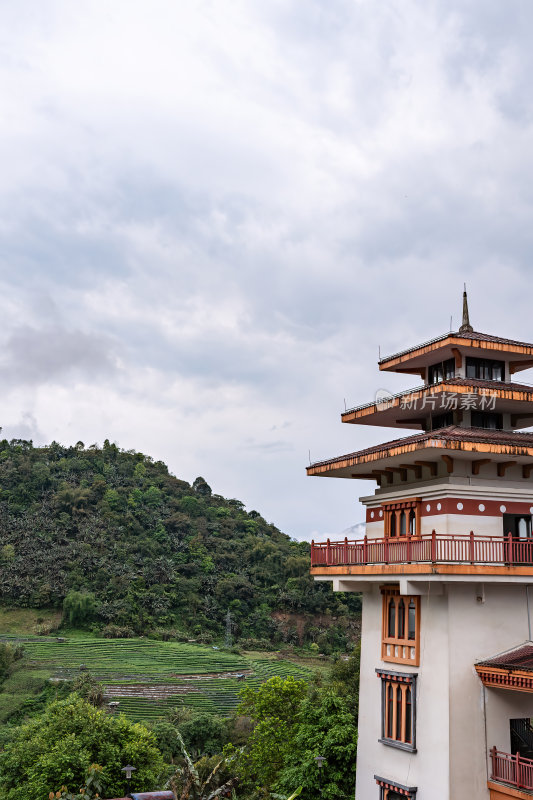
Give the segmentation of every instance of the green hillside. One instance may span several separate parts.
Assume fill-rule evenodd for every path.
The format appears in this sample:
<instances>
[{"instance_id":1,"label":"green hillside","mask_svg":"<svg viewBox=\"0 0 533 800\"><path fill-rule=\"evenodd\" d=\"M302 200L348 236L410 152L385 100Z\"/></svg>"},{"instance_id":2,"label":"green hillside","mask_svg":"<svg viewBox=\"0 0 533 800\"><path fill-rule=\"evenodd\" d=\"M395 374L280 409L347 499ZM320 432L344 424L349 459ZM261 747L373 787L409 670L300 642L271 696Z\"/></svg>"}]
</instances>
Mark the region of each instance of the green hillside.
<instances>
[{"instance_id":1,"label":"green hillside","mask_svg":"<svg viewBox=\"0 0 533 800\"><path fill-rule=\"evenodd\" d=\"M64 447L56 443L40 449L25 440L0 441L0 606L62 610L65 597L71 623L110 637L150 634L160 638L186 641L189 637L208 644L224 637L226 613L231 612L231 635L246 647L265 647L278 642L316 641L323 652L345 648L360 607L358 597L334 595L329 585L314 583L309 575L309 544L293 541L253 510L247 511L239 500L216 496L203 478L197 478L192 485L169 474L166 465L138 452L121 450L112 444Z\"/></svg>"},{"instance_id":2,"label":"green hillside","mask_svg":"<svg viewBox=\"0 0 533 800\"><path fill-rule=\"evenodd\" d=\"M238 695L244 686L257 687L273 675L311 678L311 670L286 660L270 659L251 659L241 655L215 650L211 647L172 642L160 642L144 639L119 640L67 637L62 641L47 637L1 636L0 641L22 645L24 654L23 659L6 682L0 695L0 723L25 710L31 710L31 696L49 681L61 688L63 681L73 681L86 671L104 685L106 702L119 702L117 709L136 721L157 720L177 706L189 707L192 711L229 715L239 703Z\"/></svg>"}]
</instances>

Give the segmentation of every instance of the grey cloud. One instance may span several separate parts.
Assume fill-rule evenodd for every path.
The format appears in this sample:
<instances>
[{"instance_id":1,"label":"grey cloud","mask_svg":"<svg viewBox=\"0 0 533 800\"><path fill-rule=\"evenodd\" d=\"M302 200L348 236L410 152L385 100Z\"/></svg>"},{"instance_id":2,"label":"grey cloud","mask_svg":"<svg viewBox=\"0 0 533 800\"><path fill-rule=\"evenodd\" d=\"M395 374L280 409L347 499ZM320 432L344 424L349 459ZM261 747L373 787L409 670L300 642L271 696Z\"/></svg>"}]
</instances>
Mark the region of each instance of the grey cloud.
<instances>
[{"instance_id":1,"label":"grey cloud","mask_svg":"<svg viewBox=\"0 0 533 800\"><path fill-rule=\"evenodd\" d=\"M0 429L2 437L10 440L16 438L30 440L37 444L45 444L45 436L42 430L41 430L35 417L31 412L23 412L20 419L16 422L12 423L8 422Z\"/></svg>"},{"instance_id":2,"label":"grey cloud","mask_svg":"<svg viewBox=\"0 0 533 800\"><path fill-rule=\"evenodd\" d=\"M0 374L8 385L36 385L68 380L75 377L90 380L104 376L108 377L117 372L116 357L114 351L115 345L108 338L58 326L38 329L27 326L20 326L13 331L4 345L2 359L0 363Z\"/></svg>"}]
</instances>

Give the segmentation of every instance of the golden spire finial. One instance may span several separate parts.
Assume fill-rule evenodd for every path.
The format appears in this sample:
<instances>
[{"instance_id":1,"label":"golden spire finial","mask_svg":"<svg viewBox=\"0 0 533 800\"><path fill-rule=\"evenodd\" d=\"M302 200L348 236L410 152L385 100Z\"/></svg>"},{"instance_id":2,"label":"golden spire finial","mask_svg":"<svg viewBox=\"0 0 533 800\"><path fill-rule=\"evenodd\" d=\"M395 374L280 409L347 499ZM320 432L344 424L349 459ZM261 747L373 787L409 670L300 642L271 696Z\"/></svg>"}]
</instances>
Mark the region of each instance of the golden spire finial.
<instances>
[{"instance_id":1,"label":"golden spire finial","mask_svg":"<svg viewBox=\"0 0 533 800\"><path fill-rule=\"evenodd\" d=\"M463 298L463 305L462 324L459 329L459 333L468 333L473 332L473 328L470 323L469 314L467 292L465 283L464 287Z\"/></svg>"}]
</instances>

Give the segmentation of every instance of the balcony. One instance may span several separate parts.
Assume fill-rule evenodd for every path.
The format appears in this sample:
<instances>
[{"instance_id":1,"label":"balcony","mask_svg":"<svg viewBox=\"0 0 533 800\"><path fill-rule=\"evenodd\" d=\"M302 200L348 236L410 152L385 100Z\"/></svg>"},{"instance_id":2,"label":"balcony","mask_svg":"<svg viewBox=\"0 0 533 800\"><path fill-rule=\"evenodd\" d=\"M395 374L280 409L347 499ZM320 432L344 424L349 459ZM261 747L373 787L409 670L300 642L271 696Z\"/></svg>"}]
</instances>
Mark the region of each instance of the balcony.
<instances>
[{"instance_id":1,"label":"balcony","mask_svg":"<svg viewBox=\"0 0 533 800\"><path fill-rule=\"evenodd\" d=\"M491 536L477 536L472 532L466 535L441 535L434 531L430 534L419 536L365 538L361 540L327 541L323 543L311 542L311 574L383 574L447 572L469 574L475 572L495 574L533 575L533 539L517 539L510 536L495 537Z\"/></svg>"},{"instance_id":2,"label":"balcony","mask_svg":"<svg viewBox=\"0 0 533 800\"><path fill-rule=\"evenodd\" d=\"M491 772L491 781L489 785L491 792L491 798L508 797L520 798L524 796L524 792L528 794L533 794L533 760L522 756L518 753L514 755L499 751L494 747L490 752L492 765ZM516 790L512 792L499 792L499 786L492 783L493 781Z\"/></svg>"}]
</instances>

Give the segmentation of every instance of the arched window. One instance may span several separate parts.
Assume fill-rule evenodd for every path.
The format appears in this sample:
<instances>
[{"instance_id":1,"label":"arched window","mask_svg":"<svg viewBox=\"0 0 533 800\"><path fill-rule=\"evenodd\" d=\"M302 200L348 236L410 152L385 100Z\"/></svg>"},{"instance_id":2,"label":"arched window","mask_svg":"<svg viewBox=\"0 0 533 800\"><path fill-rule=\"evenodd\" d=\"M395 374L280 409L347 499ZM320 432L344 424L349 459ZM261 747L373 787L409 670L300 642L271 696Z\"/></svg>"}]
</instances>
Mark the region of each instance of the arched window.
<instances>
[{"instance_id":1,"label":"arched window","mask_svg":"<svg viewBox=\"0 0 533 800\"><path fill-rule=\"evenodd\" d=\"M412 641L416 640L416 606L415 602L413 598L411 598L409 603L408 610L408 639Z\"/></svg>"},{"instance_id":2,"label":"arched window","mask_svg":"<svg viewBox=\"0 0 533 800\"><path fill-rule=\"evenodd\" d=\"M418 665L419 661L420 626L420 597L412 595L401 595L399 591L394 585L381 587L382 599L382 631L381 652L382 660L391 662Z\"/></svg>"},{"instance_id":3,"label":"arched window","mask_svg":"<svg viewBox=\"0 0 533 800\"><path fill-rule=\"evenodd\" d=\"M400 536L405 536L406 534L406 516L405 511L402 510L400 516Z\"/></svg>"},{"instance_id":4,"label":"arched window","mask_svg":"<svg viewBox=\"0 0 533 800\"><path fill-rule=\"evenodd\" d=\"M398 741L402 741L402 721L403 717L402 696L403 694L401 685L396 685L396 730L395 739Z\"/></svg>"},{"instance_id":5,"label":"arched window","mask_svg":"<svg viewBox=\"0 0 533 800\"><path fill-rule=\"evenodd\" d=\"M389 598L388 613L388 636L392 638L396 638L396 603L394 597Z\"/></svg>"},{"instance_id":6,"label":"arched window","mask_svg":"<svg viewBox=\"0 0 533 800\"><path fill-rule=\"evenodd\" d=\"M409 513L409 532L412 536L416 535L416 515L414 509L411 509Z\"/></svg>"},{"instance_id":7,"label":"arched window","mask_svg":"<svg viewBox=\"0 0 533 800\"><path fill-rule=\"evenodd\" d=\"M396 533L396 515L393 511L391 514L390 521L390 536L394 538L397 534Z\"/></svg>"},{"instance_id":8,"label":"arched window","mask_svg":"<svg viewBox=\"0 0 533 800\"><path fill-rule=\"evenodd\" d=\"M412 742L412 691L409 685L406 690L405 699L405 742L411 744Z\"/></svg>"},{"instance_id":9,"label":"arched window","mask_svg":"<svg viewBox=\"0 0 533 800\"><path fill-rule=\"evenodd\" d=\"M393 738L394 734L393 726L394 714L394 689L393 684L389 682L387 685L387 738Z\"/></svg>"},{"instance_id":10,"label":"arched window","mask_svg":"<svg viewBox=\"0 0 533 800\"><path fill-rule=\"evenodd\" d=\"M405 631L405 605L403 599L404 598L400 598L397 611L398 617L398 628L397 639L404 639Z\"/></svg>"}]
</instances>

